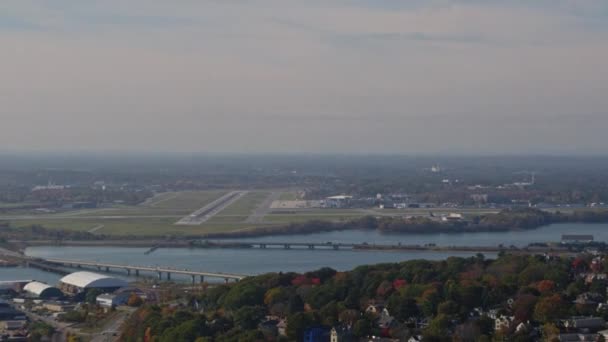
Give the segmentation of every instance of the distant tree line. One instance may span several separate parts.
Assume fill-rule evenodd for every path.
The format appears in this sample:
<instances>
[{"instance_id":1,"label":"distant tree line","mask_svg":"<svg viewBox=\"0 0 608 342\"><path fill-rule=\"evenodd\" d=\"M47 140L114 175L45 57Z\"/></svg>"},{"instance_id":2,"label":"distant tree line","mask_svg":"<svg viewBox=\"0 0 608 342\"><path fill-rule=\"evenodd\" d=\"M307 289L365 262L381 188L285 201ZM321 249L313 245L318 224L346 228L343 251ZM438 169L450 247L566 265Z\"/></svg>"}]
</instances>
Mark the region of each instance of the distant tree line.
<instances>
[{"instance_id":1,"label":"distant tree line","mask_svg":"<svg viewBox=\"0 0 608 342\"><path fill-rule=\"evenodd\" d=\"M601 223L608 222L608 210L602 211L575 211L571 213L557 212L553 213L532 208L522 208L518 209L506 209L496 214L490 214L475 216L467 220L446 222L430 217L378 217L369 216L346 222L331 222L316 220L303 223L296 223L280 226L257 228L235 232L210 234L206 235L207 238L214 238L245 237L282 234L291 235L306 234L342 230L356 230L360 229L375 230L384 233L430 233L465 232L484 232L518 230L528 230L555 223L577 222L586 223Z\"/></svg>"}]
</instances>

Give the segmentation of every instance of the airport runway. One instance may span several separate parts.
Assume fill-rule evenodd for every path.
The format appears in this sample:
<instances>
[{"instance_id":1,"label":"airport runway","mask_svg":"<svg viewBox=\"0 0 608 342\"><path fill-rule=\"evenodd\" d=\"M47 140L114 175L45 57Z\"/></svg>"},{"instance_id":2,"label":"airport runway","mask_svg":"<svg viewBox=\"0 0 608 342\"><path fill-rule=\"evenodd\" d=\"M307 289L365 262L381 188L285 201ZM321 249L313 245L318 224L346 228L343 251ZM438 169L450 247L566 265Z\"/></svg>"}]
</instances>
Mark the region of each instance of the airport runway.
<instances>
[{"instance_id":1,"label":"airport runway","mask_svg":"<svg viewBox=\"0 0 608 342\"><path fill-rule=\"evenodd\" d=\"M179 225L199 225L205 222L227 207L235 202L244 196L248 191L233 191L208 204L200 209L185 217L184 217L174 224Z\"/></svg>"}]
</instances>

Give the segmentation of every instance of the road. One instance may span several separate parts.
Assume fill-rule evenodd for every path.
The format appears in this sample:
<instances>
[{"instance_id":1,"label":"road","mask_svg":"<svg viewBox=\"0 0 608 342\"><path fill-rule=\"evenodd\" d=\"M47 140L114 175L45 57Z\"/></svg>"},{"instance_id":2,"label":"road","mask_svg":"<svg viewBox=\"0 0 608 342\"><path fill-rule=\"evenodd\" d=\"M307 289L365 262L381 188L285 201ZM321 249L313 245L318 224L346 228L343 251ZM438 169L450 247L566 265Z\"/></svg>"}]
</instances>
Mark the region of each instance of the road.
<instances>
[{"instance_id":1,"label":"road","mask_svg":"<svg viewBox=\"0 0 608 342\"><path fill-rule=\"evenodd\" d=\"M127 319L135 310L134 308L125 308L118 311L113 319L106 324L99 333L93 335L91 342L100 342L119 341L120 335L120 331L122 326Z\"/></svg>"}]
</instances>

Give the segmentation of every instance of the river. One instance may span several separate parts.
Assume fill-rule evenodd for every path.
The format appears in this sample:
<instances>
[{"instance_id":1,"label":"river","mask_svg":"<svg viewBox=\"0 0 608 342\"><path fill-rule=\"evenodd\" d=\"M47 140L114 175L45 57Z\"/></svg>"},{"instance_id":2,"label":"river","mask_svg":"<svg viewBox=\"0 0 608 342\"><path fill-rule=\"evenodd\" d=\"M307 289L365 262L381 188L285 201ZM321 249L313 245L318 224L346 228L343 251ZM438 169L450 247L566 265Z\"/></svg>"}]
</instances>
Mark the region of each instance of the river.
<instances>
[{"instance_id":1,"label":"river","mask_svg":"<svg viewBox=\"0 0 608 342\"><path fill-rule=\"evenodd\" d=\"M476 253L459 252L407 251L403 252L375 251L329 250L285 249L205 249L161 248L148 255L143 254L148 248L104 247L67 247L47 246L27 248L26 252L29 256L110 262L120 264L168 266L173 268L252 275L269 272L288 271L301 272L313 270L326 266L339 270L348 270L360 265L403 261L415 259L441 260L451 256L470 256ZM608 224L583 224L569 223L545 226L534 230L484 233L424 234L400 234L384 235L374 231L347 231L285 236L273 236L251 239L241 239L275 242L324 242L395 244L421 244L433 243L440 246L496 246L500 244L507 245L524 246L532 242L558 242L563 234L593 234L596 241L608 241ZM31 279L50 280L42 278L41 271L24 268L0 269L0 280ZM60 276L44 274L56 281ZM486 254L488 258L496 255Z\"/></svg>"}]
</instances>

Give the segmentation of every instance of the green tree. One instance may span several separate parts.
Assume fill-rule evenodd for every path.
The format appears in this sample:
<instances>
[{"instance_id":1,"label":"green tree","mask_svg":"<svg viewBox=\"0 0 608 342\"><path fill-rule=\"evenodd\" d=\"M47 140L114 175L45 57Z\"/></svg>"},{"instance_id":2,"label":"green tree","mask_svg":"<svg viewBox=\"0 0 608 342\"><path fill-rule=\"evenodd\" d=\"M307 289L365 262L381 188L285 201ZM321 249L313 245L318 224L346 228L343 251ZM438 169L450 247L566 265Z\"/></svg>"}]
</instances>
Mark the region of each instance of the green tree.
<instances>
[{"instance_id":1,"label":"green tree","mask_svg":"<svg viewBox=\"0 0 608 342\"><path fill-rule=\"evenodd\" d=\"M322 323L327 326L333 326L338 323L339 313L338 306L336 301L331 301L324 306L319 310L319 314L322 320Z\"/></svg>"},{"instance_id":2,"label":"green tree","mask_svg":"<svg viewBox=\"0 0 608 342\"><path fill-rule=\"evenodd\" d=\"M540 322L546 323L550 322L567 314L568 310L568 306L566 302L561 298L559 294L554 294L554 295L542 298L536 303L534 310L534 319Z\"/></svg>"},{"instance_id":3,"label":"green tree","mask_svg":"<svg viewBox=\"0 0 608 342\"><path fill-rule=\"evenodd\" d=\"M302 341L305 329L311 327L320 323L319 319L314 313L308 312L298 312L291 315L287 317L287 326L286 333L290 340L297 341Z\"/></svg>"},{"instance_id":4,"label":"green tree","mask_svg":"<svg viewBox=\"0 0 608 342\"><path fill-rule=\"evenodd\" d=\"M100 289L95 288L87 290L85 297L85 301L90 304L94 304L96 303L96 299L99 295L103 294L103 291Z\"/></svg>"},{"instance_id":5,"label":"green tree","mask_svg":"<svg viewBox=\"0 0 608 342\"><path fill-rule=\"evenodd\" d=\"M288 300L287 311L291 314L303 311L304 307L304 304L302 300L298 295L294 294L290 296Z\"/></svg>"},{"instance_id":6,"label":"green tree","mask_svg":"<svg viewBox=\"0 0 608 342\"><path fill-rule=\"evenodd\" d=\"M240 282L233 286L226 295L223 301L223 305L228 309L237 309L243 306L250 306L263 305L265 291L264 288L255 283L254 280Z\"/></svg>"},{"instance_id":7,"label":"green tree","mask_svg":"<svg viewBox=\"0 0 608 342\"><path fill-rule=\"evenodd\" d=\"M265 316L266 312L264 308L260 306L245 306L238 309L234 314L234 323L239 327L244 330L248 330L255 329L259 323Z\"/></svg>"},{"instance_id":8,"label":"green tree","mask_svg":"<svg viewBox=\"0 0 608 342\"><path fill-rule=\"evenodd\" d=\"M353 334L358 337L364 337L370 335L372 332L373 327L373 323L369 318L365 317L363 318L358 320L355 324L353 328Z\"/></svg>"},{"instance_id":9,"label":"green tree","mask_svg":"<svg viewBox=\"0 0 608 342\"><path fill-rule=\"evenodd\" d=\"M389 311L392 315L398 319L403 321L413 317L417 317L421 314L418 306L415 300L411 298L403 298L399 294L395 293L389 297L388 306Z\"/></svg>"},{"instance_id":10,"label":"green tree","mask_svg":"<svg viewBox=\"0 0 608 342\"><path fill-rule=\"evenodd\" d=\"M429 325L424 331L424 335L426 339L440 339L448 336L448 330L449 322L447 316L443 315L437 315L434 319L430 321Z\"/></svg>"},{"instance_id":11,"label":"green tree","mask_svg":"<svg viewBox=\"0 0 608 342\"><path fill-rule=\"evenodd\" d=\"M449 317L458 315L460 309L458 305L455 301L449 300L451 301L446 301L439 304L438 307L438 314L442 314L447 316Z\"/></svg>"}]
</instances>

